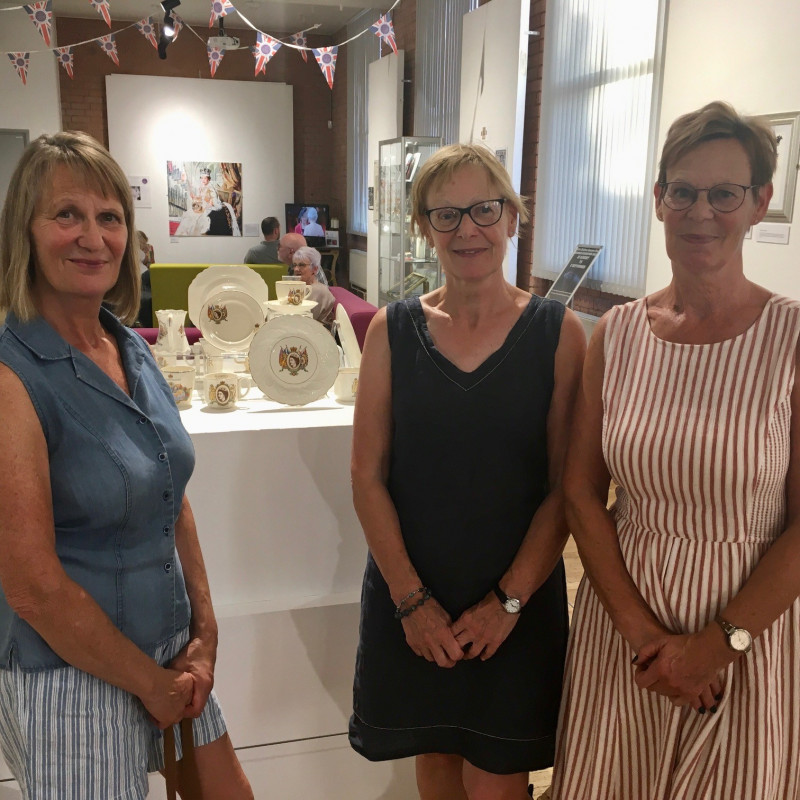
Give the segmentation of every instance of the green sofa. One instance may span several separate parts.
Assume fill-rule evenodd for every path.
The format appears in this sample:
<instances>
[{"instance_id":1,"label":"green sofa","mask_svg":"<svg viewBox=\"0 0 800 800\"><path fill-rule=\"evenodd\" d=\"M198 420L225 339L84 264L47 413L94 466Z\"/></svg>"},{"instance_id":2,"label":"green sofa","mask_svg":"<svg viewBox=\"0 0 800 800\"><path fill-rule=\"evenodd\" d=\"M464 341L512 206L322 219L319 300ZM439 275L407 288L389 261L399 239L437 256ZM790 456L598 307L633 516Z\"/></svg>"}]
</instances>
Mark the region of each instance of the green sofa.
<instances>
[{"instance_id":1,"label":"green sofa","mask_svg":"<svg viewBox=\"0 0 800 800\"><path fill-rule=\"evenodd\" d=\"M153 316L152 325L158 327L154 311L161 309L177 308L187 309L189 285L199 273L211 264L179 264L153 263L150 268ZM268 265L244 265L258 272L269 288L270 299L276 299L275 283L288 271L285 264L270 264Z\"/></svg>"}]
</instances>

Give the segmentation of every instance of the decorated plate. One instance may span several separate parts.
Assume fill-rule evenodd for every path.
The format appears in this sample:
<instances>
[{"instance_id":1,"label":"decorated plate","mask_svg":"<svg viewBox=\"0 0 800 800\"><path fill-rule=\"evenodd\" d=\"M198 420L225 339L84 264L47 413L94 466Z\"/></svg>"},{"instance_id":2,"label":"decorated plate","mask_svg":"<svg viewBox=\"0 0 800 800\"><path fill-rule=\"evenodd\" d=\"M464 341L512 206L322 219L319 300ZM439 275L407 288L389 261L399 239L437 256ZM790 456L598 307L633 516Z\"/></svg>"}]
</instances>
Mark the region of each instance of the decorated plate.
<instances>
[{"instance_id":1,"label":"decorated plate","mask_svg":"<svg viewBox=\"0 0 800 800\"><path fill-rule=\"evenodd\" d=\"M206 299L201 308L198 323L203 336L209 343L226 352L238 352L248 348L257 330L263 326L265 321L263 308L249 293L235 289L223 288Z\"/></svg>"},{"instance_id":2,"label":"decorated plate","mask_svg":"<svg viewBox=\"0 0 800 800\"><path fill-rule=\"evenodd\" d=\"M224 288L242 291L253 297L262 307L269 299L269 288L261 276L254 270L247 266L239 265L216 265L208 267L197 274L188 288L188 313L190 319L196 327L201 327L201 312L210 295Z\"/></svg>"},{"instance_id":3,"label":"decorated plate","mask_svg":"<svg viewBox=\"0 0 800 800\"><path fill-rule=\"evenodd\" d=\"M333 337L323 325L309 317L294 315L284 315L273 318L263 325L254 337L250 347L249 356L251 375L258 388L270 399L290 405L304 405L323 397L333 385L339 370L339 352Z\"/></svg>"},{"instance_id":4,"label":"decorated plate","mask_svg":"<svg viewBox=\"0 0 800 800\"><path fill-rule=\"evenodd\" d=\"M361 356L361 352L355 332L348 314L342 304L337 304L335 315L335 319L338 325L338 334L348 367L360 367Z\"/></svg>"},{"instance_id":5,"label":"decorated plate","mask_svg":"<svg viewBox=\"0 0 800 800\"><path fill-rule=\"evenodd\" d=\"M266 302L267 308L276 315L306 315L310 313L312 309L319 304L315 301L303 300L300 304L296 305L285 303L276 300Z\"/></svg>"}]
</instances>

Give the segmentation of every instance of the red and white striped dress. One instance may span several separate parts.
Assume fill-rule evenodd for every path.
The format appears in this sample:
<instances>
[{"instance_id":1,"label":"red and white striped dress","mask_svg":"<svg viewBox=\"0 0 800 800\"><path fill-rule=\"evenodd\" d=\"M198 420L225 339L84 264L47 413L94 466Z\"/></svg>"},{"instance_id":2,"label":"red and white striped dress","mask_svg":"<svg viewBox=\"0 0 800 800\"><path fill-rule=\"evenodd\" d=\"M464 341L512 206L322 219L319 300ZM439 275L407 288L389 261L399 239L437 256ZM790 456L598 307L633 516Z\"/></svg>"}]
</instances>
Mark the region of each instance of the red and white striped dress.
<instances>
[{"instance_id":1,"label":"red and white striped dress","mask_svg":"<svg viewBox=\"0 0 800 800\"><path fill-rule=\"evenodd\" d=\"M800 337L800 302L773 295L754 324L736 338L713 344L679 344L661 340L650 331L644 299L615 308L609 315L605 343L603 450L611 474L619 487L615 512L621 548L629 572L647 602L668 629L687 633L703 629L737 592L785 525L785 482L789 463L790 397L795 378L795 355ZM800 599L754 642L751 652L727 668L717 714L700 715L690 707L675 708L664 698L636 687L630 647L617 632L585 577L579 588L572 623L559 728L553 788L554 800L800 800Z\"/></svg>"}]
</instances>

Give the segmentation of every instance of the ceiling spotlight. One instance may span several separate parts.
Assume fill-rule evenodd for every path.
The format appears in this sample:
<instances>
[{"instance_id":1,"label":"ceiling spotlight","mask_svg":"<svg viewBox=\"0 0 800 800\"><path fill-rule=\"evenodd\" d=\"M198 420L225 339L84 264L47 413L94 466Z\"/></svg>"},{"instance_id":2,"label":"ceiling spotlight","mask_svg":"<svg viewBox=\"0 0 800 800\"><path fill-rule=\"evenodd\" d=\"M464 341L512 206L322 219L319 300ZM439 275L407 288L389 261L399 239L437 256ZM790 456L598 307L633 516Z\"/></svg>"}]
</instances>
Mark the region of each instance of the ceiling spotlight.
<instances>
[{"instance_id":1,"label":"ceiling spotlight","mask_svg":"<svg viewBox=\"0 0 800 800\"><path fill-rule=\"evenodd\" d=\"M158 44L158 54L160 59L166 59L166 49L169 43L173 40L175 33L174 21L172 15L172 10L180 5L180 0L164 0L160 4L165 13L164 19Z\"/></svg>"},{"instance_id":2,"label":"ceiling spotlight","mask_svg":"<svg viewBox=\"0 0 800 800\"><path fill-rule=\"evenodd\" d=\"M175 8L180 5L180 0L163 0L160 4L163 10L167 13L171 12Z\"/></svg>"}]
</instances>

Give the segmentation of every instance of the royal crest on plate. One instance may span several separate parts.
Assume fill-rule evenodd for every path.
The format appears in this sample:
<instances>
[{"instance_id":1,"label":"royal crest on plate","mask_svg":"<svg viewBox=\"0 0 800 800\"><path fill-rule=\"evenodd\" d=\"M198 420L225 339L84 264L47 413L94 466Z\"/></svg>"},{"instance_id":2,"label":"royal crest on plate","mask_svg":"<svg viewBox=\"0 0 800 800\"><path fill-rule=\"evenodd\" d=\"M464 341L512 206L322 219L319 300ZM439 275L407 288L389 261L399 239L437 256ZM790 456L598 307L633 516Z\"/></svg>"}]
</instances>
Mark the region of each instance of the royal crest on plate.
<instances>
[{"instance_id":1,"label":"royal crest on plate","mask_svg":"<svg viewBox=\"0 0 800 800\"><path fill-rule=\"evenodd\" d=\"M209 304L207 308L207 314L209 319L217 325L228 319L228 314L227 307L222 304Z\"/></svg>"},{"instance_id":2,"label":"royal crest on plate","mask_svg":"<svg viewBox=\"0 0 800 800\"><path fill-rule=\"evenodd\" d=\"M278 358L281 371L288 370L291 375L295 376L301 371L307 371L309 359L307 347L302 348L295 346L282 346Z\"/></svg>"}]
</instances>

